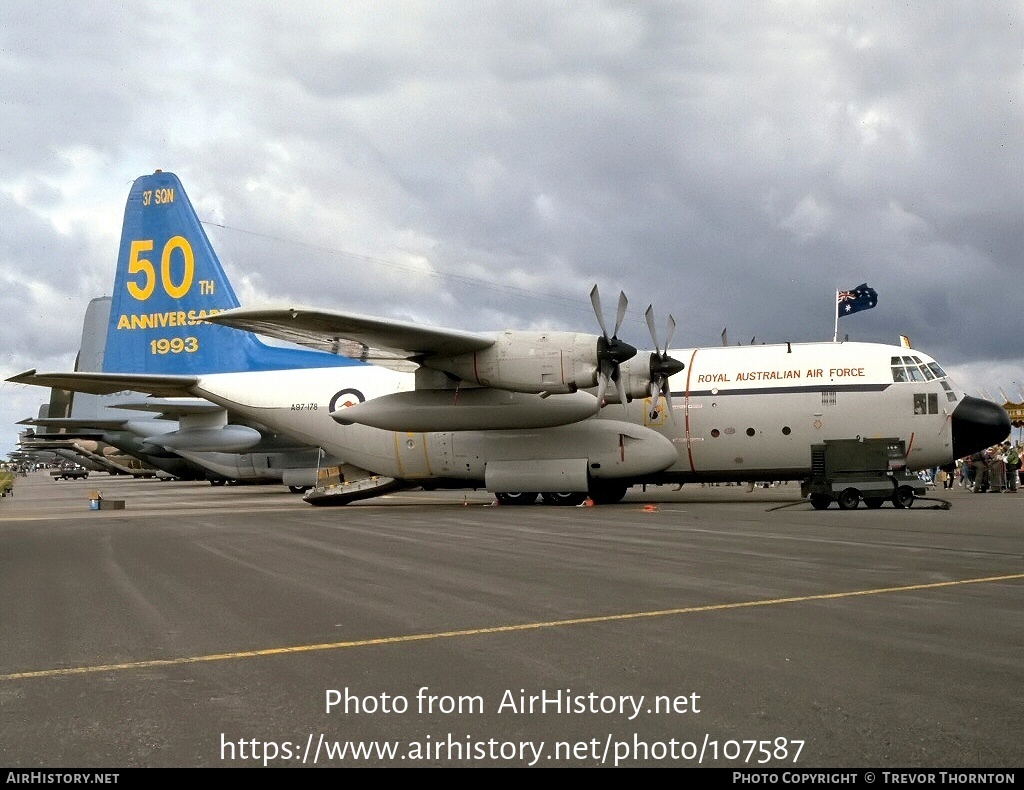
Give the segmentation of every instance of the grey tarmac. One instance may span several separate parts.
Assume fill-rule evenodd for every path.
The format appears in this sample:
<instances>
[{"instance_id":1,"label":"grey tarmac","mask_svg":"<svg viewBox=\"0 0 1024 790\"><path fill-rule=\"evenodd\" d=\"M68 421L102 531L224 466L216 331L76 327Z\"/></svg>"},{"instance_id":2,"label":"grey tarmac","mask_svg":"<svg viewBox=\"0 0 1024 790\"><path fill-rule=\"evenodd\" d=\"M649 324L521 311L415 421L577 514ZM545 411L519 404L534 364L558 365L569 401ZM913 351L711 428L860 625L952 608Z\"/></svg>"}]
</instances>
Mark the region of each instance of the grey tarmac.
<instances>
[{"instance_id":1,"label":"grey tarmac","mask_svg":"<svg viewBox=\"0 0 1024 790\"><path fill-rule=\"evenodd\" d=\"M809 504L770 510L800 496L796 483L749 493L741 486L635 488L620 505L591 507L497 507L487 492L404 492L339 508L312 508L279 487L225 487L90 475L88 480L55 483L43 471L18 480L14 495L0 501L0 765L17 768L74 767L313 765L550 766L636 765L800 768L845 767L1000 768L1024 765L1020 711L1024 709L1024 543L1021 524L1024 495L947 492L952 509L813 510ZM89 510L90 491L126 502L125 510ZM395 747L358 756L352 743Z\"/></svg>"}]
</instances>

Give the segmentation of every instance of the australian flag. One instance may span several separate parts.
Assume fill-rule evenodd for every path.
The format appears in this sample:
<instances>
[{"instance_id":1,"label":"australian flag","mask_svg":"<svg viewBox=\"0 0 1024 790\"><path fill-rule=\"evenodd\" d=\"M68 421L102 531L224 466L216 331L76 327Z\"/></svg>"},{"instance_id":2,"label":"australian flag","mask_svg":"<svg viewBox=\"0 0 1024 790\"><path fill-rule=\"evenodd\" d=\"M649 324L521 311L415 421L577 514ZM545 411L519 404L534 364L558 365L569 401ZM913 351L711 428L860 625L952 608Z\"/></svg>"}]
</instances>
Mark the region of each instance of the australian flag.
<instances>
[{"instance_id":1,"label":"australian flag","mask_svg":"<svg viewBox=\"0 0 1024 790\"><path fill-rule=\"evenodd\" d=\"M869 287L864 283L851 290L845 291L838 291L837 302L838 316L848 315L875 307L877 303L877 294L875 290Z\"/></svg>"}]
</instances>

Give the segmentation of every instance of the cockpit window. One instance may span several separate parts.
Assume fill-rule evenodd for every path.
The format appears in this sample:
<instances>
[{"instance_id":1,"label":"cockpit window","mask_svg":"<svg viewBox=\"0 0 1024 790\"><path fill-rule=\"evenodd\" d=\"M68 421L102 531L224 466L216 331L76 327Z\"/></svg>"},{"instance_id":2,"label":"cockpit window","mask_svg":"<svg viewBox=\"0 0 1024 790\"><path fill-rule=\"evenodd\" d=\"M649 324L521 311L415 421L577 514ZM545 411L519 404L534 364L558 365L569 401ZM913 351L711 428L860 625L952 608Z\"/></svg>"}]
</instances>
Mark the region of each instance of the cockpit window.
<instances>
[{"instance_id":1,"label":"cockpit window","mask_svg":"<svg viewBox=\"0 0 1024 790\"><path fill-rule=\"evenodd\" d=\"M946 379L946 374L936 362L927 362L916 356L892 356L891 361L891 367L894 382L921 382L939 379Z\"/></svg>"}]
</instances>

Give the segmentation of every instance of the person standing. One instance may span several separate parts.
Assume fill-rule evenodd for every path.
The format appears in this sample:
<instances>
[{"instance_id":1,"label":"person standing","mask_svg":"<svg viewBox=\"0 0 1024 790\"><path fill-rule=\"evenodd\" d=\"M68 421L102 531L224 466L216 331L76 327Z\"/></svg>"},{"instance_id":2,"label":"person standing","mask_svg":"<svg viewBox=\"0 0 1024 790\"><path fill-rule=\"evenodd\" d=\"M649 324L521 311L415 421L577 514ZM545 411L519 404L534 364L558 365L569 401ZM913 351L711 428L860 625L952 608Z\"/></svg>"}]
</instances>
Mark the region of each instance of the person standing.
<instances>
[{"instance_id":1,"label":"person standing","mask_svg":"<svg viewBox=\"0 0 1024 790\"><path fill-rule=\"evenodd\" d=\"M1008 441L1004 443L1004 456L1006 480L1006 492L1016 493L1019 476L1019 470L1021 467L1021 459L1019 450L1010 442Z\"/></svg>"}]
</instances>

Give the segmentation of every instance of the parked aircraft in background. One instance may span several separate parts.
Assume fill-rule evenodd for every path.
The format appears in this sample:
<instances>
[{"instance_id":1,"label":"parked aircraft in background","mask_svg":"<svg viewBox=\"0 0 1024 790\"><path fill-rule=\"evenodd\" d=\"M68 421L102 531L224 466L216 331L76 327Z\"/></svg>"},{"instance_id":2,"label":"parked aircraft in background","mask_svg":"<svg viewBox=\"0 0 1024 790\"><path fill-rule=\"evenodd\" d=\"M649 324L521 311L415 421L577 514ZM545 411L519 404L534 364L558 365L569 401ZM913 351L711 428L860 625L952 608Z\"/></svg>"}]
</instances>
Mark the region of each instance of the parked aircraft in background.
<instances>
[{"instance_id":1,"label":"parked aircraft in background","mask_svg":"<svg viewBox=\"0 0 1024 790\"><path fill-rule=\"evenodd\" d=\"M996 404L963 394L929 356L898 346L852 342L790 343L754 346L668 349L674 325L671 319L664 347L658 341L650 309L647 318L656 351L641 354L617 337L627 305L621 296L615 326L609 336L596 287L591 296L601 334L533 331L469 332L333 311L295 307L258 309L235 308L222 297L231 288L176 176L161 172L135 180L128 202L103 373L23 373L9 380L95 392L131 389L159 396L198 396L343 459L346 486L327 501L340 504L403 486L485 487L505 502L577 503L588 495L598 502L618 502L629 486L642 483L801 479L811 475L812 447L830 439L891 438L902 440L912 468L934 467L1002 440L1010 430L1006 412ZM257 340L253 331L309 346L313 352L269 347ZM199 364L213 354L218 365Z\"/></svg>"}]
</instances>

